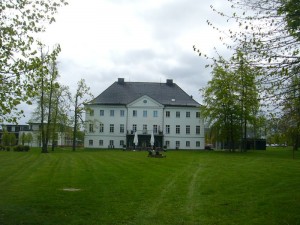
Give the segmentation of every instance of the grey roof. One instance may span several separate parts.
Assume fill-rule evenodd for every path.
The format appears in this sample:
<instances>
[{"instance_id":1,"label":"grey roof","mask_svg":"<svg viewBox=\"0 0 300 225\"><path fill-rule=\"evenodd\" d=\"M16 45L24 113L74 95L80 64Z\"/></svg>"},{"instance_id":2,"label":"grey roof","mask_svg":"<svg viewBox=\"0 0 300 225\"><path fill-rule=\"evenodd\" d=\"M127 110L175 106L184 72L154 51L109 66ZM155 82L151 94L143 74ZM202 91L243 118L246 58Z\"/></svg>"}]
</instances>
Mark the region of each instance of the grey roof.
<instances>
[{"instance_id":1,"label":"grey roof","mask_svg":"<svg viewBox=\"0 0 300 225\"><path fill-rule=\"evenodd\" d=\"M171 80L167 80L167 83L140 82L124 82L124 79L120 78L119 77L119 81L115 82L98 96L90 102L90 104L113 105L126 105L136 100L141 97L146 95L150 97L161 104L166 106L181 106L198 107L201 105L185 92L176 84Z\"/></svg>"}]
</instances>

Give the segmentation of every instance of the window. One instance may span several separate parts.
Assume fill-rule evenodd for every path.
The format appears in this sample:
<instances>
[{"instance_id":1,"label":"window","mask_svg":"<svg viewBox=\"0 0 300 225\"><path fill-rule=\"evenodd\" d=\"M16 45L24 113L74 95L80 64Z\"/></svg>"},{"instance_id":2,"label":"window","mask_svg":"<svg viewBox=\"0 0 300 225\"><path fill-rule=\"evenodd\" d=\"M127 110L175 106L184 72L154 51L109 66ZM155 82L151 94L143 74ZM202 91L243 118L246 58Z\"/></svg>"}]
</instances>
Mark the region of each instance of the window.
<instances>
[{"instance_id":1,"label":"window","mask_svg":"<svg viewBox=\"0 0 300 225\"><path fill-rule=\"evenodd\" d=\"M90 116L94 116L94 110L92 109L90 109L89 114L90 112Z\"/></svg>"},{"instance_id":2,"label":"window","mask_svg":"<svg viewBox=\"0 0 300 225\"><path fill-rule=\"evenodd\" d=\"M153 117L158 117L158 111L154 110L156 111L153 111Z\"/></svg>"},{"instance_id":3,"label":"window","mask_svg":"<svg viewBox=\"0 0 300 225\"><path fill-rule=\"evenodd\" d=\"M104 116L104 110L100 110L100 116Z\"/></svg>"},{"instance_id":4,"label":"window","mask_svg":"<svg viewBox=\"0 0 300 225\"><path fill-rule=\"evenodd\" d=\"M114 133L114 124L110 124L110 133Z\"/></svg>"},{"instance_id":5,"label":"window","mask_svg":"<svg viewBox=\"0 0 300 225\"><path fill-rule=\"evenodd\" d=\"M137 130L137 125L135 124L133 124L133 129L132 127L133 132L136 132Z\"/></svg>"},{"instance_id":6,"label":"window","mask_svg":"<svg viewBox=\"0 0 300 225\"><path fill-rule=\"evenodd\" d=\"M176 134L180 134L180 125L176 125Z\"/></svg>"},{"instance_id":7,"label":"window","mask_svg":"<svg viewBox=\"0 0 300 225\"><path fill-rule=\"evenodd\" d=\"M156 134L158 133L158 126L157 125L153 125L153 133Z\"/></svg>"},{"instance_id":8,"label":"window","mask_svg":"<svg viewBox=\"0 0 300 225\"><path fill-rule=\"evenodd\" d=\"M99 140L99 146L103 146L103 140Z\"/></svg>"},{"instance_id":9,"label":"window","mask_svg":"<svg viewBox=\"0 0 300 225\"><path fill-rule=\"evenodd\" d=\"M178 149L180 146L180 141L176 141L176 148Z\"/></svg>"},{"instance_id":10,"label":"window","mask_svg":"<svg viewBox=\"0 0 300 225\"><path fill-rule=\"evenodd\" d=\"M200 134L200 126L196 126L196 134Z\"/></svg>"},{"instance_id":11,"label":"window","mask_svg":"<svg viewBox=\"0 0 300 225\"><path fill-rule=\"evenodd\" d=\"M190 141L186 141L186 147L190 147Z\"/></svg>"},{"instance_id":12,"label":"window","mask_svg":"<svg viewBox=\"0 0 300 225\"><path fill-rule=\"evenodd\" d=\"M125 129L124 128L124 124L120 124L120 133L124 133Z\"/></svg>"},{"instance_id":13,"label":"window","mask_svg":"<svg viewBox=\"0 0 300 225\"><path fill-rule=\"evenodd\" d=\"M186 117L189 118L190 118L190 112L186 112Z\"/></svg>"},{"instance_id":14,"label":"window","mask_svg":"<svg viewBox=\"0 0 300 225\"><path fill-rule=\"evenodd\" d=\"M143 113L143 117L147 117L147 110L144 110Z\"/></svg>"},{"instance_id":15,"label":"window","mask_svg":"<svg viewBox=\"0 0 300 225\"><path fill-rule=\"evenodd\" d=\"M166 131L165 129L166 134L169 134L170 132L170 125L166 125Z\"/></svg>"},{"instance_id":16,"label":"window","mask_svg":"<svg viewBox=\"0 0 300 225\"><path fill-rule=\"evenodd\" d=\"M133 110L133 117L137 117L137 110Z\"/></svg>"},{"instance_id":17,"label":"window","mask_svg":"<svg viewBox=\"0 0 300 225\"><path fill-rule=\"evenodd\" d=\"M180 112L178 111L176 111L176 118L180 118Z\"/></svg>"},{"instance_id":18,"label":"window","mask_svg":"<svg viewBox=\"0 0 300 225\"><path fill-rule=\"evenodd\" d=\"M165 141L165 144L168 148L170 145L170 141Z\"/></svg>"},{"instance_id":19,"label":"window","mask_svg":"<svg viewBox=\"0 0 300 225\"><path fill-rule=\"evenodd\" d=\"M110 140L109 143L109 144L112 148L114 145L114 140Z\"/></svg>"},{"instance_id":20,"label":"window","mask_svg":"<svg viewBox=\"0 0 300 225\"><path fill-rule=\"evenodd\" d=\"M93 146L93 140L89 140L89 146Z\"/></svg>"},{"instance_id":21,"label":"window","mask_svg":"<svg viewBox=\"0 0 300 225\"><path fill-rule=\"evenodd\" d=\"M110 110L110 116L113 117L114 117L114 110Z\"/></svg>"},{"instance_id":22,"label":"window","mask_svg":"<svg viewBox=\"0 0 300 225\"><path fill-rule=\"evenodd\" d=\"M196 118L200 118L200 112L196 112Z\"/></svg>"},{"instance_id":23,"label":"window","mask_svg":"<svg viewBox=\"0 0 300 225\"><path fill-rule=\"evenodd\" d=\"M166 111L166 117L170 117L170 111Z\"/></svg>"},{"instance_id":24,"label":"window","mask_svg":"<svg viewBox=\"0 0 300 225\"><path fill-rule=\"evenodd\" d=\"M89 124L89 132L92 133L94 132L94 128L93 124Z\"/></svg>"},{"instance_id":25,"label":"window","mask_svg":"<svg viewBox=\"0 0 300 225\"><path fill-rule=\"evenodd\" d=\"M102 133L104 132L104 124L100 124L99 128L99 132Z\"/></svg>"},{"instance_id":26,"label":"window","mask_svg":"<svg viewBox=\"0 0 300 225\"><path fill-rule=\"evenodd\" d=\"M120 110L120 117L124 117L125 115L125 111L124 110Z\"/></svg>"},{"instance_id":27,"label":"window","mask_svg":"<svg viewBox=\"0 0 300 225\"><path fill-rule=\"evenodd\" d=\"M147 125L145 123L143 126L143 134L147 134Z\"/></svg>"},{"instance_id":28,"label":"window","mask_svg":"<svg viewBox=\"0 0 300 225\"><path fill-rule=\"evenodd\" d=\"M200 141L197 141L196 143L196 147L200 147Z\"/></svg>"},{"instance_id":29,"label":"window","mask_svg":"<svg viewBox=\"0 0 300 225\"><path fill-rule=\"evenodd\" d=\"M122 148L125 144L124 140L120 140L120 145Z\"/></svg>"},{"instance_id":30,"label":"window","mask_svg":"<svg viewBox=\"0 0 300 225\"><path fill-rule=\"evenodd\" d=\"M187 125L186 128L186 134L190 134L190 125Z\"/></svg>"}]
</instances>

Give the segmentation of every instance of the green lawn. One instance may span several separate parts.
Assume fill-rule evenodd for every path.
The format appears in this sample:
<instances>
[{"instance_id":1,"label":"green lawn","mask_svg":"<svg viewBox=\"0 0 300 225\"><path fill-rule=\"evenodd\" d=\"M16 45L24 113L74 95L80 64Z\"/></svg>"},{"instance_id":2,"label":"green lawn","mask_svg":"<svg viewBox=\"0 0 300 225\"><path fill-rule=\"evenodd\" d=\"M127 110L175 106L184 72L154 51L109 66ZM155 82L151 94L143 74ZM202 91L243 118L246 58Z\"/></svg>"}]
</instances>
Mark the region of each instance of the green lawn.
<instances>
[{"instance_id":1,"label":"green lawn","mask_svg":"<svg viewBox=\"0 0 300 225\"><path fill-rule=\"evenodd\" d=\"M213 152L199 151L170 151L166 153L167 158L148 158L146 152L134 152L114 150L97 151L93 150L79 151L61 150L42 155L39 150L32 150L28 152L0 152L0 225L10 224L47 225L98 224L167 225L226 224L230 225L257 224L285 224L300 225L300 153L296 151L296 159L292 160L292 152L284 149L275 149L266 151L250 151L246 153Z\"/></svg>"}]
</instances>

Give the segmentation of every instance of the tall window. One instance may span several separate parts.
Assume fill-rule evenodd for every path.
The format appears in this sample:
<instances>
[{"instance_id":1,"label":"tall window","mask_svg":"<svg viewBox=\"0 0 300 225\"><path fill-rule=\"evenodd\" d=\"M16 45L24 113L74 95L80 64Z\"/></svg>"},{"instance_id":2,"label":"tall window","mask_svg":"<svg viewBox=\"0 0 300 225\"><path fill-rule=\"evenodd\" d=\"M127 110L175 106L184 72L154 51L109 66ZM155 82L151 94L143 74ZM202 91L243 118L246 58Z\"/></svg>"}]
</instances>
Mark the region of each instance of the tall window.
<instances>
[{"instance_id":1,"label":"tall window","mask_svg":"<svg viewBox=\"0 0 300 225\"><path fill-rule=\"evenodd\" d=\"M158 117L158 111L154 110L156 111L153 111L153 117Z\"/></svg>"},{"instance_id":2,"label":"tall window","mask_svg":"<svg viewBox=\"0 0 300 225\"><path fill-rule=\"evenodd\" d=\"M100 116L104 116L104 110L100 110Z\"/></svg>"},{"instance_id":3,"label":"tall window","mask_svg":"<svg viewBox=\"0 0 300 225\"><path fill-rule=\"evenodd\" d=\"M200 126L196 126L196 134L200 134Z\"/></svg>"},{"instance_id":4,"label":"tall window","mask_svg":"<svg viewBox=\"0 0 300 225\"><path fill-rule=\"evenodd\" d=\"M190 134L190 125L187 125L186 128L186 134Z\"/></svg>"},{"instance_id":5,"label":"tall window","mask_svg":"<svg viewBox=\"0 0 300 225\"><path fill-rule=\"evenodd\" d=\"M170 111L166 111L166 117L170 117Z\"/></svg>"},{"instance_id":6,"label":"tall window","mask_svg":"<svg viewBox=\"0 0 300 225\"><path fill-rule=\"evenodd\" d=\"M124 133L125 130L124 125L125 124L120 124L120 133Z\"/></svg>"},{"instance_id":7,"label":"tall window","mask_svg":"<svg viewBox=\"0 0 300 225\"><path fill-rule=\"evenodd\" d=\"M196 118L200 118L200 112L196 112Z\"/></svg>"},{"instance_id":8,"label":"tall window","mask_svg":"<svg viewBox=\"0 0 300 225\"><path fill-rule=\"evenodd\" d=\"M94 110L92 108L90 111L90 116L94 116Z\"/></svg>"},{"instance_id":9,"label":"tall window","mask_svg":"<svg viewBox=\"0 0 300 225\"><path fill-rule=\"evenodd\" d=\"M103 140L99 140L99 146L103 146Z\"/></svg>"},{"instance_id":10,"label":"tall window","mask_svg":"<svg viewBox=\"0 0 300 225\"><path fill-rule=\"evenodd\" d=\"M176 148L180 148L180 141L176 141Z\"/></svg>"},{"instance_id":11,"label":"tall window","mask_svg":"<svg viewBox=\"0 0 300 225\"><path fill-rule=\"evenodd\" d=\"M180 118L180 111L176 111L176 118Z\"/></svg>"},{"instance_id":12,"label":"tall window","mask_svg":"<svg viewBox=\"0 0 300 225\"><path fill-rule=\"evenodd\" d=\"M158 133L158 126L157 125L153 125L153 133L156 134Z\"/></svg>"},{"instance_id":13,"label":"tall window","mask_svg":"<svg viewBox=\"0 0 300 225\"><path fill-rule=\"evenodd\" d=\"M89 146L93 146L93 140L89 140Z\"/></svg>"},{"instance_id":14,"label":"tall window","mask_svg":"<svg viewBox=\"0 0 300 225\"><path fill-rule=\"evenodd\" d=\"M110 110L110 116L113 117L114 117L114 110Z\"/></svg>"},{"instance_id":15,"label":"tall window","mask_svg":"<svg viewBox=\"0 0 300 225\"><path fill-rule=\"evenodd\" d=\"M186 147L190 147L190 141L186 141Z\"/></svg>"},{"instance_id":16,"label":"tall window","mask_svg":"<svg viewBox=\"0 0 300 225\"><path fill-rule=\"evenodd\" d=\"M137 130L137 125L135 124L133 124L133 129L132 127L133 132L136 132Z\"/></svg>"},{"instance_id":17,"label":"tall window","mask_svg":"<svg viewBox=\"0 0 300 225\"><path fill-rule=\"evenodd\" d=\"M120 110L120 117L124 117L125 115L125 111L124 110Z\"/></svg>"},{"instance_id":18,"label":"tall window","mask_svg":"<svg viewBox=\"0 0 300 225\"><path fill-rule=\"evenodd\" d=\"M186 112L186 117L189 118L190 118L190 112Z\"/></svg>"},{"instance_id":19,"label":"tall window","mask_svg":"<svg viewBox=\"0 0 300 225\"><path fill-rule=\"evenodd\" d=\"M170 132L170 125L166 125L166 131L165 129L166 134L169 134Z\"/></svg>"},{"instance_id":20,"label":"tall window","mask_svg":"<svg viewBox=\"0 0 300 225\"><path fill-rule=\"evenodd\" d=\"M180 125L176 125L176 134L180 134Z\"/></svg>"},{"instance_id":21,"label":"tall window","mask_svg":"<svg viewBox=\"0 0 300 225\"><path fill-rule=\"evenodd\" d=\"M133 117L137 117L137 110L133 110Z\"/></svg>"},{"instance_id":22,"label":"tall window","mask_svg":"<svg viewBox=\"0 0 300 225\"><path fill-rule=\"evenodd\" d=\"M168 148L170 145L170 141L165 141L165 144Z\"/></svg>"},{"instance_id":23,"label":"tall window","mask_svg":"<svg viewBox=\"0 0 300 225\"><path fill-rule=\"evenodd\" d=\"M147 110L144 110L143 113L143 117L147 117Z\"/></svg>"},{"instance_id":24,"label":"tall window","mask_svg":"<svg viewBox=\"0 0 300 225\"><path fill-rule=\"evenodd\" d=\"M120 140L120 145L122 148L125 144L124 140Z\"/></svg>"},{"instance_id":25,"label":"tall window","mask_svg":"<svg viewBox=\"0 0 300 225\"><path fill-rule=\"evenodd\" d=\"M93 124L89 124L89 132L92 133L94 132L94 128Z\"/></svg>"},{"instance_id":26,"label":"tall window","mask_svg":"<svg viewBox=\"0 0 300 225\"><path fill-rule=\"evenodd\" d=\"M104 132L104 124L101 123L99 127L99 132L102 133Z\"/></svg>"},{"instance_id":27,"label":"tall window","mask_svg":"<svg viewBox=\"0 0 300 225\"><path fill-rule=\"evenodd\" d=\"M143 134L147 134L147 125L145 123L143 126Z\"/></svg>"},{"instance_id":28,"label":"tall window","mask_svg":"<svg viewBox=\"0 0 300 225\"><path fill-rule=\"evenodd\" d=\"M200 147L200 141L196 141L196 147Z\"/></svg>"},{"instance_id":29,"label":"tall window","mask_svg":"<svg viewBox=\"0 0 300 225\"><path fill-rule=\"evenodd\" d=\"M114 140L110 140L109 143L109 145L113 147L114 145Z\"/></svg>"},{"instance_id":30,"label":"tall window","mask_svg":"<svg viewBox=\"0 0 300 225\"><path fill-rule=\"evenodd\" d=\"M110 133L114 133L114 124L110 124Z\"/></svg>"}]
</instances>

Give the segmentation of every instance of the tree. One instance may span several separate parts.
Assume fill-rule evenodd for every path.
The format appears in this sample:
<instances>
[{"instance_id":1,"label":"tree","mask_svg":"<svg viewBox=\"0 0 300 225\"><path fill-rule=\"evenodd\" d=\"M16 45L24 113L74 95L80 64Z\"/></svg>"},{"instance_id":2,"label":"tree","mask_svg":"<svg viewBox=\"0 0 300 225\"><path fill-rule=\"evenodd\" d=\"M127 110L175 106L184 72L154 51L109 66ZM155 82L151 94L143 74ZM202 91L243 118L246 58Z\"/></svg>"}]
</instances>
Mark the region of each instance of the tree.
<instances>
[{"instance_id":1,"label":"tree","mask_svg":"<svg viewBox=\"0 0 300 225\"><path fill-rule=\"evenodd\" d=\"M81 79L77 84L77 89L74 98L74 117L73 136L73 141L72 148L74 152L76 148L76 144L77 132L79 129L79 123L84 121L83 118L83 114L85 111L85 104L89 102L93 97L93 96L90 91L90 89L86 84L84 79Z\"/></svg>"},{"instance_id":2,"label":"tree","mask_svg":"<svg viewBox=\"0 0 300 225\"><path fill-rule=\"evenodd\" d=\"M237 52L236 56L231 59L236 62L236 67L229 67L228 63L223 59L220 59L215 65L213 69L213 77L206 88L202 89L204 105L203 104L202 111L203 115L212 127L211 130L219 133L214 135L219 140L226 143L228 150L235 150L237 143L240 143L241 150L245 150L246 146L243 144L247 137L247 129L250 124L254 124L255 119L259 106L259 102L255 79L256 79L256 71L254 70L248 65L241 52Z\"/></svg>"},{"instance_id":3,"label":"tree","mask_svg":"<svg viewBox=\"0 0 300 225\"><path fill-rule=\"evenodd\" d=\"M15 122L18 117L10 115L12 112L17 111L19 116L22 112L17 110L17 106L23 101L31 105L30 98L35 95L35 89L36 85L34 81L35 74L35 70L40 67L39 60L36 60L39 56L36 48L37 44L35 37L36 34L44 31L47 24L55 21L54 16L60 6L68 4L63 0L44 0L38 1L16 0L6 0L1 1L0 10L0 89L0 122L6 121Z\"/></svg>"}]
</instances>

